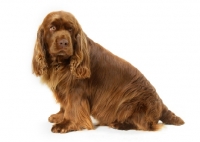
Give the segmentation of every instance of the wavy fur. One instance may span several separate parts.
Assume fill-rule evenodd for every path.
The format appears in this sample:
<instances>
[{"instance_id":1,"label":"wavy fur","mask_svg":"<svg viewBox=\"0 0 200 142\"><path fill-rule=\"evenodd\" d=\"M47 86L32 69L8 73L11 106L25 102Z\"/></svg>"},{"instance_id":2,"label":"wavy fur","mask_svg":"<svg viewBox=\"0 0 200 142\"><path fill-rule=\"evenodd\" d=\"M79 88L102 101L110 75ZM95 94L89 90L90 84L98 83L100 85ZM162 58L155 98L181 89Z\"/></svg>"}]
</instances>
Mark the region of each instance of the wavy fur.
<instances>
[{"instance_id":1,"label":"wavy fur","mask_svg":"<svg viewBox=\"0 0 200 142\"><path fill-rule=\"evenodd\" d=\"M169 110L163 103L161 99L158 95L155 89L140 71L129 63L113 54L86 36L78 22L74 16L67 12L60 11L56 12L53 12L47 15L44 20L38 31L38 35L33 57L33 71L36 76L40 76L43 82L47 84L52 91L57 101L60 105L60 111L56 114L51 115L48 120L53 123L52 132L63 133L84 129L94 129L90 116L91 115L99 121L99 125L104 125L119 129L125 130L132 129L154 131L162 127L162 125L157 123L160 120L167 124L180 125L184 124L184 121Z\"/></svg>"}]
</instances>

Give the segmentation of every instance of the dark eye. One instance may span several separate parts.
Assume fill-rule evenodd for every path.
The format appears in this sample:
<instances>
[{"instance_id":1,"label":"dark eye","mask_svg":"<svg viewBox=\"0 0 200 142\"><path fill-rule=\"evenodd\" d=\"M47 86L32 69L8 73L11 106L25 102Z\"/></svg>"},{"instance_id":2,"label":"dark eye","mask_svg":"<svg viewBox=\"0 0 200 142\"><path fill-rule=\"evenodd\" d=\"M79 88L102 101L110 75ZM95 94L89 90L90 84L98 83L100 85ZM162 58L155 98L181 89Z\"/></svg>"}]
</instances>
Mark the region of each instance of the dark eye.
<instances>
[{"instance_id":1,"label":"dark eye","mask_svg":"<svg viewBox=\"0 0 200 142\"><path fill-rule=\"evenodd\" d=\"M68 28L67 30L71 33L72 33L72 28Z\"/></svg>"},{"instance_id":2,"label":"dark eye","mask_svg":"<svg viewBox=\"0 0 200 142\"><path fill-rule=\"evenodd\" d=\"M55 31L56 29L56 27L55 26L51 26L50 29L50 31Z\"/></svg>"}]
</instances>

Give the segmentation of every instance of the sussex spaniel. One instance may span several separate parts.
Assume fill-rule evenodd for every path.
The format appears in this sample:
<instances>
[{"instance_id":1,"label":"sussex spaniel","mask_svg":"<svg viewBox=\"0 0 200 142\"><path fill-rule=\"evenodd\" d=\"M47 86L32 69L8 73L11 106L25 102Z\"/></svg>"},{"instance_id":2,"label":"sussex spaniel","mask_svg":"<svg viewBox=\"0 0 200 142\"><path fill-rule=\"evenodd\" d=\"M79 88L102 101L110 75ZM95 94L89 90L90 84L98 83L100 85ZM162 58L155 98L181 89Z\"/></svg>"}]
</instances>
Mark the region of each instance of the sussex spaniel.
<instances>
[{"instance_id":1,"label":"sussex spaniel","mask_svg":"<svg viewBox=\"0 0 200 142\"><path fill-rule=\"evenodd\" d=\"M161 125L157 123L160 119L164 124L183 125L184 121L169 110L164 104L158 95L155 89L139 70L126 61L113 54L89 38L84 32L75 17L71 13L60 11L51 13L46 16L38 31L37 36L32 63L33 68L33 72L36 76L40 76L42 81L47 84L52 91L57 101L60 105L60 111L57 113L50 116L48 121L55 123L52 128L52 132L57 133L65 133L71 131L75 131L83 129L94 129L94 127L90 116L92 116L99 121L99 125L105 125L113 128L125 130L134 129L152 131L159 129Z\"/></svg>"}]
</instances>

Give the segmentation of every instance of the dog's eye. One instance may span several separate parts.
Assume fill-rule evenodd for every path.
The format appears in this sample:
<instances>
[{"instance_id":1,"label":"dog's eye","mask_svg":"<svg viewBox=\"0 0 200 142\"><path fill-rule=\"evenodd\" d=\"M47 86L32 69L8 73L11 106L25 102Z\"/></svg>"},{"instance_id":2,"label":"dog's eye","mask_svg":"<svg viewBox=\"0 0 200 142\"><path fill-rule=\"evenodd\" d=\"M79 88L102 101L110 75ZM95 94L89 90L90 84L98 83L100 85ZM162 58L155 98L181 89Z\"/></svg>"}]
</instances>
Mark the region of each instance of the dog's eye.
<instances>
[{"instance_id":1,"label":"dog's eye","mask_svg":"<svg viewBox=\"0 0 200 142\"><path fill-rule=\"evenodd\" d=\"M50 29L50 31L55 31L56 29L56 27L55 26L51 26Z\"/></svg>"},{"instance_id":2,"label":"dog's eye","mask_svg":"<svg viewBox=\"0 0 200 142\"><path fill-rule=\"evenodd\" d=\"M66 29L71 33L72 33L72 28L68 28L70 29Z\"/></svg>"}]
</instances>

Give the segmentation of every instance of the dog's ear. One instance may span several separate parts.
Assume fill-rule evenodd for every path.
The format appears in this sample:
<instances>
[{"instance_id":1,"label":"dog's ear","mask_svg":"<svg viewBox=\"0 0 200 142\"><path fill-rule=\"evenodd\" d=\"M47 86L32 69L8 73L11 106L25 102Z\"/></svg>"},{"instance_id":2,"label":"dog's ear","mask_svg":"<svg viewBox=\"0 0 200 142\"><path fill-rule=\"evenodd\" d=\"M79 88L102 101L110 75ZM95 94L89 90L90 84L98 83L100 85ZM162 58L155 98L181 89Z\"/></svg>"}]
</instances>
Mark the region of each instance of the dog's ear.
<instances>
[{"instance_id":1,"label":"dog's ear","mask_svg":"<svg viewBox=\"0 0 200 142\"><path fill-rule=\"evenodd\" d=\"M76 36L76 41L74 49L74 53L72 57L71 56L70 66L71 72L76 78L80 79L89 78L91 74L90 69L90 59L89 50L87 42L87 37L83 31L81 29Z\"/></svg>"},{"instance_id":2,"label":"dog's ear","mask_svg":"<svg viewBox=\"0 0 200 142\"><path fill-rule=\"evenodd\" d=\"M47 71L47 69L48 65L47 67L46 56L46 49L44 41L44 31L42 27L40 26L37 33L37 37L35 45L34 52L32 60L32 64L33 72L36 76L40 76L46 73Z\"/></svg>"}]
</instances>

